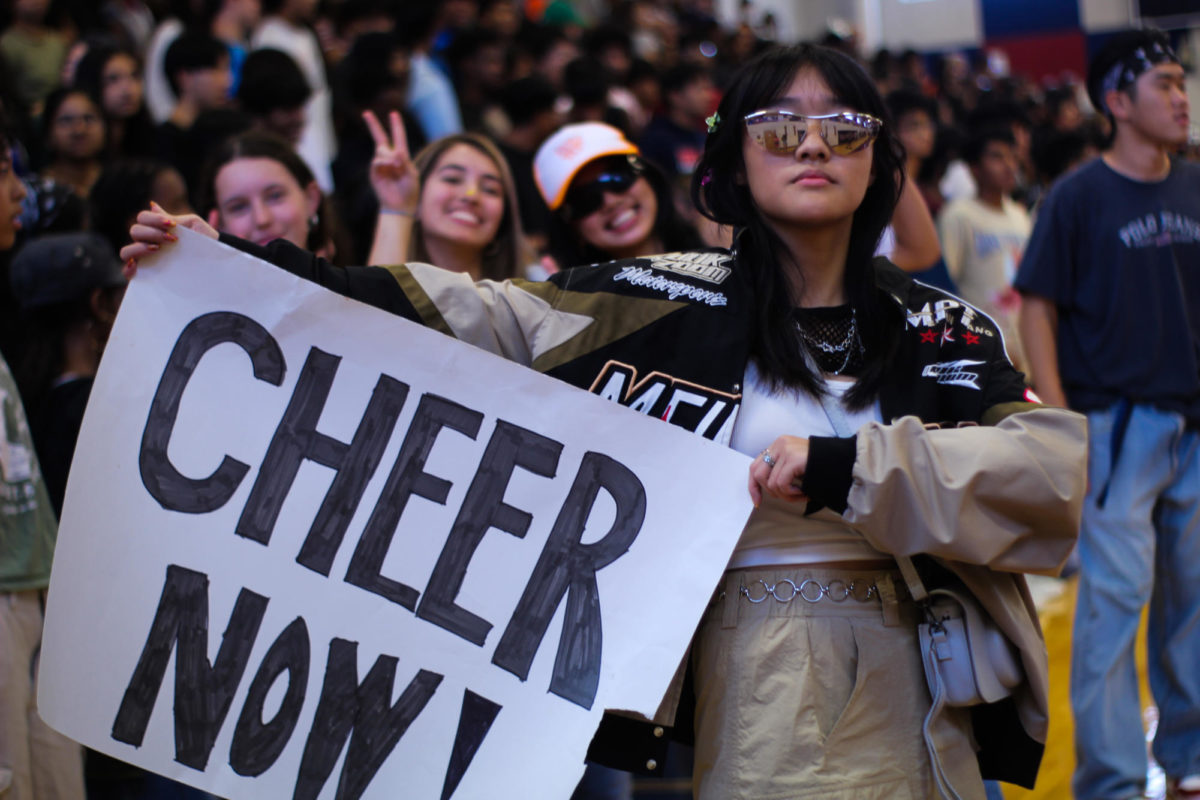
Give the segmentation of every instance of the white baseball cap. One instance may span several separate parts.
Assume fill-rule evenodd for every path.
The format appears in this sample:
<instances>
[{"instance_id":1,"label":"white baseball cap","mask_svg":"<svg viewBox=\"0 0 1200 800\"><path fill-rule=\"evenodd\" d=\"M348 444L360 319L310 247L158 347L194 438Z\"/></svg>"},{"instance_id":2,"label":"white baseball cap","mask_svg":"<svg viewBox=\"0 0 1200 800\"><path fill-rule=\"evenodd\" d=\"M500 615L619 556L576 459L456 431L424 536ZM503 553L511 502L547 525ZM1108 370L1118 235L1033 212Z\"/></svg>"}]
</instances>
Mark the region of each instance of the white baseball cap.
<instances>
[{"instance_id":1,"label":"white baseball cap","mask_svg":"<svg viewBox=\"0 0 1200 800\"><path fill-rule=\"evenodd\" d=\"M590 162L606 156L635 154L639 152L636 146L627 140L620 130L604 123L588 122L564 126L542 144L535 157L533 171L539 190L551 210L557 210L562 204L568 188L575 175Z\"/></svg>"}]
</instances>

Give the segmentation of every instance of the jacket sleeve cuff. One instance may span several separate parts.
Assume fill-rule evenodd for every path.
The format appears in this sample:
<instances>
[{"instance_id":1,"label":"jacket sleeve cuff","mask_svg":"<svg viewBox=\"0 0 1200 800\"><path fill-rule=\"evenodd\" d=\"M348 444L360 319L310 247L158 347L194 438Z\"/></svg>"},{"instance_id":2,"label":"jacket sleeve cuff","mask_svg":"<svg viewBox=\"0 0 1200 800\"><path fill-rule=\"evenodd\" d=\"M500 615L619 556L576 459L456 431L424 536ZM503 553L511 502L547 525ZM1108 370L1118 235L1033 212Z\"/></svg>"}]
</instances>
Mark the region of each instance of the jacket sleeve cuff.
<instances>
[{"instance_id":1,"label":"jacket sleeve cuff","mask_svg":"<svg viewBox=\"0 0 1200 800\"><path fill-rule=\"evenodd\" d=\"M264 245L259 245L227 233L219 233L219 241L257 258L306 278L300 269L301 266L308 267L316 258L313 254L281 238ZM311 274L314 269L308 268L302 271Z\"/></svg>"},{"instance_id":2,"label":"jacket sleeve cuff","mask_svg":"<svg viewBox=\"0 0 1200 800\"><path fill-rule=\"evenodd\" d=\"M219 233L219 241L224 244L231 246L246 253L263 260L269 260L270 255L266 248L228 233Z\"/></svg>"},{"instance_id":3,"label":"jacket sleeve cuff","mask_svg":"<svg viewBox=\"0 0 1200 800\"><path fill-rule=\"evenodd\" d=\"M829 437L812 437L809 441L808 467L801 483L801 489L812 501L828 507L840 514L847 509L849 492L852 486L852 474L856 456L857 436L847 438Z\"/></svg>"}]
</instances>

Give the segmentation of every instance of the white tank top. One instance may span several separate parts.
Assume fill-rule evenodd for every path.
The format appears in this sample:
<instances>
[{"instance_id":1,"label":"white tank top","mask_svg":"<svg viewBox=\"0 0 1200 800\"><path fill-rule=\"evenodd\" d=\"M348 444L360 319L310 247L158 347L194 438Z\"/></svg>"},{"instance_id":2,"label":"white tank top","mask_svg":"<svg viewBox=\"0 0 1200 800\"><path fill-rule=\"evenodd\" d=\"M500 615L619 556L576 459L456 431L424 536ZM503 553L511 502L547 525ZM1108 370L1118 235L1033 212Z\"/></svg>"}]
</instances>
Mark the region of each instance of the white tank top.
<instances>
[{"instance_id":1,"label":"white tank top","mask_svg":"<svg viewBox=\"0 0 1200 800\"><path fill-rule=\"evenodd\" d=\"M729 564L729 569L850 560L869 560L889 557L870 546L839 514L827 508L805 517L806 502L790 503L764 495L762 504L752 512ZM731 447L750 456L756 456L783 434L804 437L836 435L819 400L805 392L786 389L772 393L751 362L744 374L742 404L733 430ZM848 423L856 430L868 422L882 419L877 402L867 409L847 412ZM829 391L839 401L853 385L853 381L828 378Z\"/></svg>"}]
</instances>

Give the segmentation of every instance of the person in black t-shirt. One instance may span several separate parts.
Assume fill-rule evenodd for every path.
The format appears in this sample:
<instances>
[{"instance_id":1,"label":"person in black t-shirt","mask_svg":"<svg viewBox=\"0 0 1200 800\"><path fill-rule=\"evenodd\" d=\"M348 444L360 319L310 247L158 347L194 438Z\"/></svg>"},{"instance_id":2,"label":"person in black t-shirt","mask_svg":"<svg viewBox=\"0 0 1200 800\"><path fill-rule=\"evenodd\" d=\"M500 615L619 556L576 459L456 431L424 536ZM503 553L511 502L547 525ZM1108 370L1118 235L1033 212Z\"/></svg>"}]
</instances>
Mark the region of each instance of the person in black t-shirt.
<instances>
[{"instance_id":1,"label":"person in black t-shirt","mask_svg":"<svg viewBox=\"0 0 1200 800\"><path fill-rule=\"evenodd\" d=\"M1113 122L1114 136L1104 155L1062 179L1045 198L1014 285L1024 294L1020 327L1036 389L1046 402L1087 412L1090 433L1089 484L1079 541L1080 577L1073 640L1071 699L1076 721L1075 795L1079 800L1139 796L1145 790L1147 767L1134 647L1142 611L1149 604L1149 679L1160 716L1152 752L1168 776L1168 796L1174 800L1200 799L1200 741L1195 724L1200 711L1200 639L1195 630L1200 608L1200 271L1200 167L1170 157L1188 138L1189 120L1183 68L1161 32L1132 30L1111 39L1089 65L1088 88L1093 104Z\"/></svg>"},{"instance_id":2,"label":"person in black t-shirt","mask_svg":"<svg viewBox=\"0 0 1200 800\"><path fill-rule=\"evenodd\" d=\"M689 180L705 147L705 119L715 108L715 89L708 70L696 64L681 64L663 74L661 82L664 111L653 118L638 141L639 148L644 156L662 169L675 182Z\"/></svg>"}]
</instances>

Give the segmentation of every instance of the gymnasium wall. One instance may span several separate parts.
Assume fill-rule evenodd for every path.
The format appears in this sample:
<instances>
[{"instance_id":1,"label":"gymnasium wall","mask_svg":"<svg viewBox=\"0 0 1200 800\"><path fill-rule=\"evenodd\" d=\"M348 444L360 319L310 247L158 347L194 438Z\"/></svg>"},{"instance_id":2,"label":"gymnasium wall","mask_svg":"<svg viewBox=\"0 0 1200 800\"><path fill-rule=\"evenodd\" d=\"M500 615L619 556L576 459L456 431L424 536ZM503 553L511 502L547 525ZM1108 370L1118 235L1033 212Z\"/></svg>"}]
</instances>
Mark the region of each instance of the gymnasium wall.
<instances>
[{"instance_id":1,"label":"gymnasium wall","mask_svg":"<svg viewBox=\"0 0 1200 800\"><path fill-rule=\"evenodd\" d=\"M774 16L780 41L815 40L825 32L831 19L840 19L855 26L864 53L869 55L884 46L895 52L910 48L925 53L999 48L1007 55L1012 72L1057 82L1067 72L1081 79L1085 75L1088 54L1095 51L1112 32L1133 26L1137 21L1136 2L1194 11L1190 24L1200 26L1200 0L751 0L747 17L755 23L768 11ZM1200 28L1179 29L1175 20L1171 30L1185 62L1200 68ZM740 0L717 0L717 10L725 22L735 22L745 13ZM1188 80L1193 108L1200 109L1200 77L1193 71Z\"/></svg>"}]
</instances>

